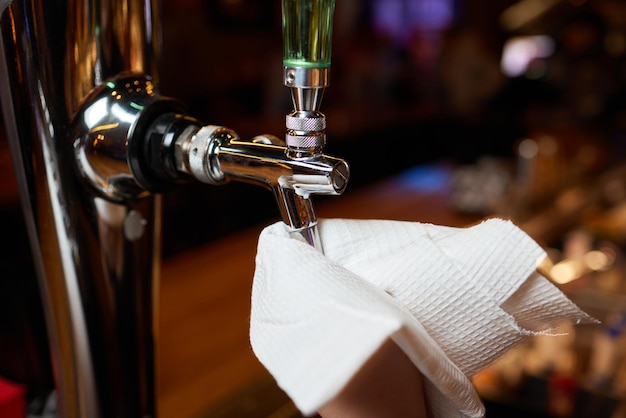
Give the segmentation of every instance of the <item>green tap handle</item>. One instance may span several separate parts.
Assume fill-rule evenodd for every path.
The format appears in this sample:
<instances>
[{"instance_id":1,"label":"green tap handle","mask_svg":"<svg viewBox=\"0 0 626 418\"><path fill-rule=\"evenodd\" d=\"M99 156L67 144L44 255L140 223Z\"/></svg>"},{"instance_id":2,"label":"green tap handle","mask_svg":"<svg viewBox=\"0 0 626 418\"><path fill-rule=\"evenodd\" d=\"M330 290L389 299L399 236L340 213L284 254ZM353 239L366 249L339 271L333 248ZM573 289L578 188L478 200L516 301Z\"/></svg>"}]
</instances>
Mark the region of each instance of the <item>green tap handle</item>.
<instances>
[{"instance_id":1,"label":"green tap handle","mask_svg":"<svg viewBox=\"0 0 626 418\"><path fill-rule=\"evenodd\" d=\"M331 60L332 30L332 23L335 5L335 0L282 0L282 15L284 48L283 61L284 67L303 68L330 68Z\"/></svg>"}]
</instances>

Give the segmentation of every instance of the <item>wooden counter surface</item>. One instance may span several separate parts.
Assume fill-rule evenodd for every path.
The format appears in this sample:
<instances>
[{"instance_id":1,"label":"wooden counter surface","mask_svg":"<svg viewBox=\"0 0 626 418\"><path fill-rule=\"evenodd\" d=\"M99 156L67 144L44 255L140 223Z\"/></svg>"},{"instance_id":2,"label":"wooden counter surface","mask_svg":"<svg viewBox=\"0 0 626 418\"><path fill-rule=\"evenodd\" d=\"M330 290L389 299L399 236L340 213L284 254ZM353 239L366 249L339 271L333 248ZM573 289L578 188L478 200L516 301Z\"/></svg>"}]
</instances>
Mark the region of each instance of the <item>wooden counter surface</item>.
<instances>
[{"instance_id":1,"label":"wooden counter surface","mask_svg":"<svg viewBox=\"0 0 626 418\"><path fill-rule=\"evenodd\" d=\"M159 386L159 417L164 418L194 418L202 416L216 404L240 391L256 379L268 375L251 350L248 335L251 284L258 236L264 225L260 225L166 260L163 265L161 290ZM404 176L352 191L348 190L343 196L324 200L316 207L319 218L391 219L426 222L454 226L464 226L477 221L475 217L461 215L450 210L447 200L448 184L445 170L436 167L416 175Z\"/></svg>"}]
</instances>

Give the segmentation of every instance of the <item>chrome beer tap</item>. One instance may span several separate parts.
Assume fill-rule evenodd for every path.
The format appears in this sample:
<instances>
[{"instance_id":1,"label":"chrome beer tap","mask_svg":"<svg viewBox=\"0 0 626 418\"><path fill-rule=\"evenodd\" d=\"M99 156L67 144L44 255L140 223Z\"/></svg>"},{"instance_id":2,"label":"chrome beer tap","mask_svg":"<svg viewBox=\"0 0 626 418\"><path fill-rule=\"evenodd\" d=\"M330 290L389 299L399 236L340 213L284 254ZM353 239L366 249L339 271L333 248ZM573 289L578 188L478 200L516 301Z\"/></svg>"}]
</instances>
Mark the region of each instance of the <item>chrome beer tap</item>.
<instances>
[{"instance_id":1,"label":"chrome beer tap","mask_svg":"<svg viewBox=\"0 0 626 418\"><path fill-rule=\"evenodd\" d=\"M192 130L179 138L176 145L176 168L180 171L191 175L201 181L218 184L227 179L239 180L264 185L273 191L283 220L293 237L306 242L323 251L317 228L317 220L310 196L316 194L341 194L345 189L349 175L349 169L345 161L324 155L326 120L325 115L319 111L325 88L329 86L329 76L331 49L332 21L334 10L334 0L282 0L284 85L290 89L294 110L286 116L287 131L284 141L270 135L259 136L249 141L242 141L233 131L218 127L202 127L195 134Z\"/></svg>"},{"instance_id":2,"label":"chrome beer tap","mask_svg":"<svg viewBox=\"0 0 626 418\"><path fill-rule=\"evenodd\" d=\"M318 109L329 70L286 66L285 83L294 90L294 111L288 115L286 140L266 134L244 141L231 129L203 124L188 114L183 105L158 93L159 18L156 0L0 0L0 96L37 273L42 291L61 418L156 417L157 304L160 249L161 192L188 180L220 185L232 180L258 184L271 190L276 198L282 219L295 236L320 248L311 196L315 194L340 194L345 190L350 170L344 160L323 155L325 119ZM321 21L304 19L323 11L329 25L334 1L283 0L285 24ZM309 31L298 39L319 45L319 32Z\"/></svg>"},{"instance_id":3,"label":"chrome beer tap","mask_svg":"<svg viewBox=\"0 0 626 418\"><path fill-rule=\"evenodd\" d=\"M326 141L326 119L320 108L325 89L329 84L332 42L332 24L335 0L282 0L283 49L284 85L290 89L294 110L286 116L286 142L288 149L287 155L296 160L314 161L321 157ZM309 204L311 214L305 222L292 226L292 236L302 236L308 243L323 251L317 230L317 221L312 208ZM348 170L346 166L341 170L342 184L347 181Z\"/></svg>"}]
</instances>

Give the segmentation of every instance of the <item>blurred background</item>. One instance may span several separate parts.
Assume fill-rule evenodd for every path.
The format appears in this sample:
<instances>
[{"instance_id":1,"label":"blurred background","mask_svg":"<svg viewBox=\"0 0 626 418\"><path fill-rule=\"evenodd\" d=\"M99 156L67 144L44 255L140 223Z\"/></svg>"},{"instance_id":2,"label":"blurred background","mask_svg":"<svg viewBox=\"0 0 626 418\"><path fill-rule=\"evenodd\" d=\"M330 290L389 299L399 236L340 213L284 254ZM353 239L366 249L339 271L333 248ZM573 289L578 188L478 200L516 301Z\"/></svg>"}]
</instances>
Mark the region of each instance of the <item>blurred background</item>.
<instances>
[{"instance_id":1,"label":"blurred background","mask_svg":"<svg viewBox=\"0 0 626 418\"><path fill-rule=\"evenodd\" d=\"M477 377L476 383L496 414L498 405L536 402L532 414L525 408L518 416L623 417L622 393L626 393L626 379L617 372L622 358L626 279L622 253L626 244L626 18L626 1L612 0L337 0L330 85L321 107L328 121L326 153L346 158L353 171L346 197L363 193L389 179L397 179L445 194L444 206L431 206L458 215L463 222L496 214L517 220L549 250L557 267L552 272L575 300L606 322L606 327L589 329L555 345L536 342L513 353L507 360ZM182 100L194 115L206 123L228 126L247 138L266 133L283 136L285 115L292 108L288 92L282 84L282 39L279 0L162 0L162 93ZM4 129L0 129L0 223L5 249L0 256L0 374L27 383L33 392L50 386L50 367L46 362L47 346L25 232ZM240 183L218 188L191 183L164 195L164 261L279 218L270 192ZM418 221L425 208L412 208ZM524 359L541 358L531 366ZM393 207L397 201L377 202ZM508 409L502 416L516 416Z\"/></svg>"}]
</instances>

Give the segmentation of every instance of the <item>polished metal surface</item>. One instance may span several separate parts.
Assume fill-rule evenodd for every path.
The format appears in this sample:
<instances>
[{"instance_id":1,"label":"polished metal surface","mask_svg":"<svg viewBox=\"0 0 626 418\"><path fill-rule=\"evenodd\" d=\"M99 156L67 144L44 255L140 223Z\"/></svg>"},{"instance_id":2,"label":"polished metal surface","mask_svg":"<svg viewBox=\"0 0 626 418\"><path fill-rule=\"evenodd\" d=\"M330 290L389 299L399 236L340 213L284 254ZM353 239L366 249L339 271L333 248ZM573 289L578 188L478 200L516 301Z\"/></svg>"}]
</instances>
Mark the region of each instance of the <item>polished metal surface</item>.
<instances>
[{"instance_id":1,"label":"polished metal surface","mask_svg":"<svg viewBox=\"0 0 626 418\"><path fill-rule=\"evenodd\" d=\"M291 88L325 88L329 86L329 82L330 68L326 67L306 67L284 66L284 85Z\"/></svg>"},{"instance_id":2,"label":"polished metal surface","mask_svg":"<svg viewBox=\"0 0 626 418\"><path fill-rule=\"evenodd\" d=\"M158 40L155 0L92 0L76 1L54 0L0 2L0 87L4 117L15 165L31 242L32 252L43 292L56 381L60 417L155 417L155 299L158 294L156 273L158 269L160 202L158 197L146 195L132 180L125 157L125 144L108 144L98 136L108 130L127 129L132 115L121 114L116 118L97 111L103 102L87 102L94 92L122 73L155 75ZM86 137L76 136L79 124L87 125Z\"/></svg>"},{"instance_id":3,"label":"polished metal surface","mask_svg":"<svg viewBox=\"0 0 626 418\"><path fill-rule=\"evenodd\" d=\"M227 181L240 181L260 185L269 189L273 192L279 207L282 219L289 228L319 248L319 240L315 231L306 231L315 227L317 220L310 197L315 194L336 195L343 193L347 185L349 170L347 163L340 159L324 155L318 155L313 158L293 158L289 156L288 149L280 139L268 135L251 140L243 140L233 131L227 128L215 126L204 126L193 134L180 135L175 147L177 169L192 176L197 180L212 184L221 184Z\"/></svg>"},{"instance_id":4,"label":"polished metal surface","mask_svg":"<svg viewBox=\"0 0 626 418\"><path fill-rule=\"evenodd\" d=\"M284 67L284 85L290 88L292 100L295 111L316 111L320 109L321 104L325 90L329 85L330 68L302 67Z\"/></svg>"},{"instance_id":5,"label":"polished metal surface","mask_svg":"<svg viewBox=\"0 0 626 418\"><path fill-rule=\"evenodd\" d=\"M149 192L138 182L132 166L132 151L130 147L134 137L141 128L142 117L151 106L159 106L162 100L155 91L155 87L150 79L139 75L127 75L114 78L99 86L91 93L74 119L71 139L80 176L90 184L95 192L112 201L123 202L124 200L145 197Z\"/></svg>"}]
</instances>

